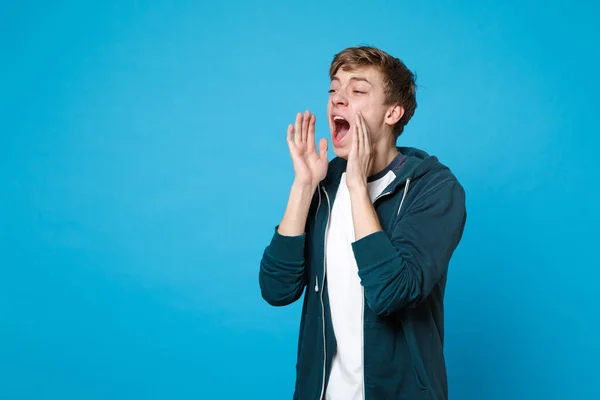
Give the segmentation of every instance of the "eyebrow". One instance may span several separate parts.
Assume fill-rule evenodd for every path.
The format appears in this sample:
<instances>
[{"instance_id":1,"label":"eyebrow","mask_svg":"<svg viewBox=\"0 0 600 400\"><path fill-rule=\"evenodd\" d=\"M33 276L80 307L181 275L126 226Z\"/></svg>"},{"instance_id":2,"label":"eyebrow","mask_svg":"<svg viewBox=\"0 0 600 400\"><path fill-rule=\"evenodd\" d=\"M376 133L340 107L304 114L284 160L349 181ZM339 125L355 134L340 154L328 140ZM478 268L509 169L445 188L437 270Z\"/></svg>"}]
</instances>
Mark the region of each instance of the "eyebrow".
<instances>
[{"instance_id":1,"label":"eyebrow","mask_svg":"<svg viewBox=\"0 0 600 400\"><path fill-rule=\"evenodd\" d=\"M373 86L366 78L360 77L353 77L349 79L351 80L349 81L363 81L367 83L372 86ZM332 81L338 81L339 83L340 79L339 78L334 76L331 80Z\"/></svg>"}]
</instances>

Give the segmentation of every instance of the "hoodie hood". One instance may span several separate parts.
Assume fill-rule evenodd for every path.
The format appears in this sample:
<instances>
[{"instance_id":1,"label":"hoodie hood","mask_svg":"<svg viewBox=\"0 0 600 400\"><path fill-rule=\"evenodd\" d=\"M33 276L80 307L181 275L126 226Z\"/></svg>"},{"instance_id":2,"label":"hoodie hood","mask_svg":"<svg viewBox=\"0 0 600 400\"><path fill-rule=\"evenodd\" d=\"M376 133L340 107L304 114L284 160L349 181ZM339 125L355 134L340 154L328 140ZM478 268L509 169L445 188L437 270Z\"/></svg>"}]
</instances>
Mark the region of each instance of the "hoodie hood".
<instances>
[{"instance_id":1,"label":"hoodie hood","mask_svg":"<svg viewBox=\"0 0 600 400\"><path fill-rule=\"evenodd\" d=\"M403 181L407 179L414 180L418 179L428 173L443 170L449 170L445 165L441 164L437 157L433 156L422 150L410 147L396 147L399 152L407 157L406 161L402 167L397 173L397 179Z\"/></svg>"}]
</instances>

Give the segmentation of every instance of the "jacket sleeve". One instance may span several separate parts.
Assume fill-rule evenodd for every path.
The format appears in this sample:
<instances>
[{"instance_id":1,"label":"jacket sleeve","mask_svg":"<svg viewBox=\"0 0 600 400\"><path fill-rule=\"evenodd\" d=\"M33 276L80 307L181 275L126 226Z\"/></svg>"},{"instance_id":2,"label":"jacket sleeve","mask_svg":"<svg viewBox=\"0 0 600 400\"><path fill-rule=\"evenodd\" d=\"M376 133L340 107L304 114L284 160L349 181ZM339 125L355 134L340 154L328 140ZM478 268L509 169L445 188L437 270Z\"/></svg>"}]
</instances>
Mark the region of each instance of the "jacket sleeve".
<instances>
[{"instance_id":1,"label":"jacket sleeve","mask_svg":"<svg viewBox=\"0 0 600 400\"><path fill-rule=\"evenodd\" d=\"M304 234L297 236L284 236L278 233L277 226L271 241L264 251L260 264L259 277L259 283L262 297L271 305L276 306L282 306L290 304L294 302L300 298L306 285L304 248L306 235Z\"/></svg>"},{"instance_id":2,"label":"jacket sleeve","mask_svg":"<svg viewBox=\"0 0 600 400\"><path fill-rule=\"evenodd\" d=\"M368 306L378 315L387 315L404 308L416 306L426 299L434 287L447 271L450 259L462 236L466 220L465 196L464 189L457 181L453 180L444 183L418 196L407 211L395 225L393 232L389 235L380 230L352 243L353 249Z\"/></svg>"}]
</instances>

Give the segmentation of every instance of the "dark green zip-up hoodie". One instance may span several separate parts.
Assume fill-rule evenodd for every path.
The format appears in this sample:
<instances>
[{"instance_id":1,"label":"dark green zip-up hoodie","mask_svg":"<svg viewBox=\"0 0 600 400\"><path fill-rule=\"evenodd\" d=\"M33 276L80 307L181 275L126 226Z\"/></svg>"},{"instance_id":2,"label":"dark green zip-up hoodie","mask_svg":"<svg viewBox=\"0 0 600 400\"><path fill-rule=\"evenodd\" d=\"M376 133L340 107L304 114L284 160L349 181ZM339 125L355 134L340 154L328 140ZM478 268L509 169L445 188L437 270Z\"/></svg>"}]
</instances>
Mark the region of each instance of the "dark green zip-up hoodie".
<instances>
[{"instance_id":1,"label":"dark green zip-up hoodie","mask_svg":"<svg viewBox=\"0 0 600 400\"><path fill-rule=\"evenodd\" d=\"M396 173L397 177L373 203L383 229L356 241L352 245L365 298L363 325L364 389L365 400L410 399L448 399L445 361L443 352L444 332L444 311L443 302L449 262L462 236L466 220L465 192L451 171L434 157L414 148L398 147L407 158ZM336 341L330 316L325 263L325 235L333 202L347 161L336 157L330 163L327 175L316 190L311 204L304 235L290 237L280 235L276 228L270 244L265 249L260 265L259 282L263 298L272 306L284 306L296 301L305 293L300 325L294 398L300 400L321 400L327 385L332 359L336 349Z\"/></svg>"}]
</instances>

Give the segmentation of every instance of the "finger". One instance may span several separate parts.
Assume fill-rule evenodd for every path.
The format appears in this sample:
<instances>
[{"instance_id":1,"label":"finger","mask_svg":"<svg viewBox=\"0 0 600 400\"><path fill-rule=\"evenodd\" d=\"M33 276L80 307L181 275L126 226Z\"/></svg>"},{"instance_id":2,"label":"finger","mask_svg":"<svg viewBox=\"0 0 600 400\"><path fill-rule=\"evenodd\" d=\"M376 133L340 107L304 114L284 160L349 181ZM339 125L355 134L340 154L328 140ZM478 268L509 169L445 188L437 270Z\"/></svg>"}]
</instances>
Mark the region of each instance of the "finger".
<instances>
[{"instance_id":1,"label":"finger","mask_svg":"<svg viewBox=\"0 0 600 400\"><path fill-rule=\"evenodd\" d=\"M371 147L370 138L364 117L359 113L363 136L363 149L368 153L370 153Z\"/></svg>"},{"instance_id":2,"label":"finger","mask_svg":"<svg viewBox=\"0 0 600 400\"><path fill-rule=\"evenodd\" d=\"M352 139L350 153L352 155L356 154L358 147L358 138L357 129L357 125L356 123L352 126L351 131L351 141Z\"/></svg>"},{"instance_id":3,"label":"finger","mask_svg":"<svg viewBox=\"0 0 600 400\"><path fill-rule=\"evenodd\" d=\"M316 115L312 114L309 121L308 126L308 134L307 139L308 151L310 152L314 152L315 150L315 127Z\"/></svg>"},{"instance_id":4,"label":"finger","mask_svg":"<svg viewBox=\"0 0 600 400\"><path fill-rule=\"evenodd\" d=\"M357 153L360 154L363 150L363 145L364 147L363 140L363 136L362 127L359 114L358 112L356 116L356 120L355 124L357 128Z\"/></svg>"},{"instance_id":5,"label":"finger","mask_svg":"<svg viewBox=\"0 0 600 400\"><path fill-rule=\"evenodd\" d=\"M296 117L294 133L294 140L296 144L300 143L302 138L301 135L302 118L302 114L301 113L297 113Z\"/></svg>"},{"instance_id":6,"label":"finger","mask_svg":"<svg viewBox=\"0 0 600 400\"><path fill-rule=\"evenodd\" d=\"M302 124L302 141L305 142L308 140L308 136L309 122L311 116L309 110L306 110L303 117Z\"/></svg>"}]
</instances>

